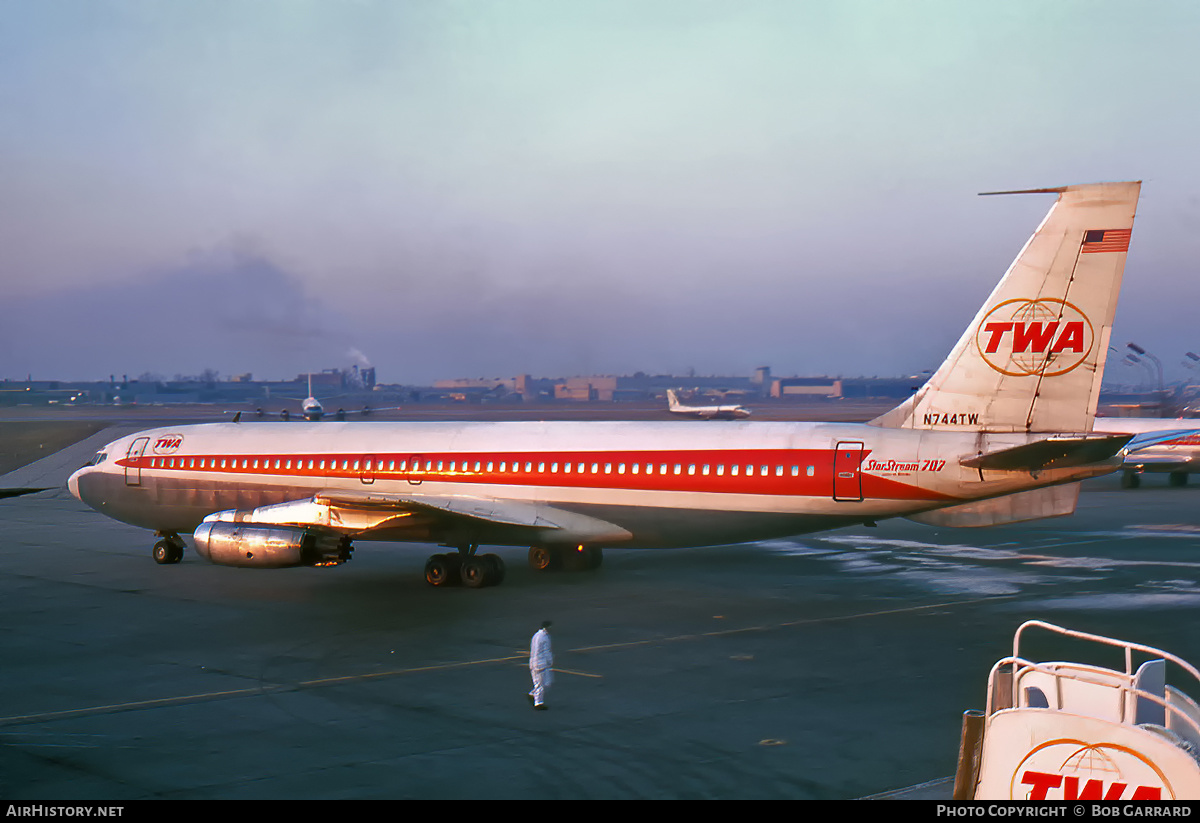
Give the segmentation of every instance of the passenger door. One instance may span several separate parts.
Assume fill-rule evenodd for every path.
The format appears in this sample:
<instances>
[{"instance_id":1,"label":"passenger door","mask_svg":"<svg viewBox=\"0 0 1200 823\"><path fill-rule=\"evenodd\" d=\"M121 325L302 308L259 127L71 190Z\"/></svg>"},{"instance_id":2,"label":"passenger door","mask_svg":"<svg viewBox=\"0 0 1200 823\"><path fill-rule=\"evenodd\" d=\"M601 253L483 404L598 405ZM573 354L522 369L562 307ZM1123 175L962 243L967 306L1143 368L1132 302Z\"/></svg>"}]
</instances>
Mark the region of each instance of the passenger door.
<instances>
[{"instance_id":1,"label":"passenger door","mask_svg":"<svg viewBox=\"0 0 1200 823\"><path fill-rule=\"evenodd\" d=\"M856 502L863 500L861 481L861 466L864 448L864 443L856 441L839 441L836 445L834 467L833 497L835 501Z\"/></svg>"}]
</instances>

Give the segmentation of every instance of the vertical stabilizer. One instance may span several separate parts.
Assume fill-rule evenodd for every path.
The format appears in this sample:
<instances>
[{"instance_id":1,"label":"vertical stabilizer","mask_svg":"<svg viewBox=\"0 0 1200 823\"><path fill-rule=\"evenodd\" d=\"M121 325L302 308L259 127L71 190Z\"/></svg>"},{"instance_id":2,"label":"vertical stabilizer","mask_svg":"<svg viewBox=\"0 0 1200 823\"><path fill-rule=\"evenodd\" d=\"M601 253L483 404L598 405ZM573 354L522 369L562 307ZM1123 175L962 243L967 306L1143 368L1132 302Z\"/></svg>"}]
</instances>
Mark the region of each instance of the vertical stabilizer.
<instances>
[{"instance_id":1,"label":"vertical stabilizer","mask_svg":"<svg viewBox=\"0 0 1200 823\"><path fill-rule=\"evenodd\" d=\"M958 431L1034 432L1088 432L1093 421L1140 188L1140 181L1082 185L1032 191L1058 194L1058 199L936 373L911 399L871 422L879 426Z\"/></svg>"}]
</instances>

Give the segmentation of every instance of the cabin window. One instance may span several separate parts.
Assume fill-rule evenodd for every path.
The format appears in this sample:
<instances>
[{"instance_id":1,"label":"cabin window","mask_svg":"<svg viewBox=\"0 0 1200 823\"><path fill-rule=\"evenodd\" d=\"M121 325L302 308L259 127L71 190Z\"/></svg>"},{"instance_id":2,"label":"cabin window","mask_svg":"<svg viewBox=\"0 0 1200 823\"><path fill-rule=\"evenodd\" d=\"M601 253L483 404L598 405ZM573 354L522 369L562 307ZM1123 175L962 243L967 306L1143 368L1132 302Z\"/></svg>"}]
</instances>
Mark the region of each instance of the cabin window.
<instances>
[{"instance_id":1,"label":"cabin window","mask_svg":"<svg viewBox=\"0 0 1200 823\"><path fill-rule=\"evenodd\" d=\"M226 469L226 461L227 460L223 459L221 461L220 468L224 469L225 467Z\"/></svg>"},{"instance_id":2,"label":"cabin window","mask_svg":"<svg viewBox=\"0 0 1200 823\"><path fill-rule=\"evenodd\" d=\"M682 470L682 464L675 464L674 469L674 474L678 475L681 474Z\"/></svg>"},{"instance_id":3,"label":"cabin window","mask_svg":"<svg viewBox=\"0 0 1200 823\"><path fill-rule=\"evenodd\" d=\"M622 474L621 475L625 474L626 465L623 463L619 464L618 465L618 474Z\"/></svg>"},{"instance_id":4,"label":"cabin window","mask_svg":"<svg viewBox=\"0 0 1200 823\"><path fill-rule=\"evenodd\" d=\"M806 469L806 475L809 477L813 477L815 473L815 467L810 465Z\"/></svg>"},{"instance_id":5,"label":"cabin window","mask_svg":"<svg viewBox=\"0 0 1200 823\"><path fill-rule=\"evenodd\" d=\"M546 464L543 462L539 462L538 467L538 473L545 473L545 468Z\"/></svg>"},{"instance_id":6,"label":"cabin window","mask_svg":"<svg viewBox=\"0 0 1200 823\"><path fill-rule=\"evenodd\" d=\"M388 466L388 471L394 471L395 469L395 460L390 460ZM322 462L322 468L324 468L323 461Z\"/></svg>"},{"instance_id":7,"label":"cabin window","mask_svg":"<svg viewBox=\"0 0 1200 823\"><path fill-rule=\"evenodd\" d=\"M481 461L476 461L474 465L474 471L476 472L480 472L482 464Z\"/></svg>"},{"instance_id":8,"label":"cabin window","mask_svg":"<svg viewBox=\"0 0 1200 823\"><path fill-rule=\"evenodd\" d=\"M668 468L667 464L660 464L659 469L659 474L664 475L668 474Z\"/></svg>"},{"instance_id":9,"label":"cabin window","mask_svg":"<svg viewBox=\"0 0 1200 823\"><path fill-rule=\"evenodd\" d=\"M775 471L776 476L783 476L784 470L783 465L777 465L776 468L776 473Z\"/></svg>"},{"instance_id":10,"label":"cabin window","mask_svg":"<svg viewBox=\"0 0 1200 823\"><path fill-rule=\"evenodd\" d=\"M632 474L639 474L640 464L634 463L631 467Z\"/></svg>"},{"instance_id":11,"label":"cabin window","mask_svg":"<svg viewBox=\"0 0 1200 823\"><path fill-rule=\"evenodd\" d=\"M725 468L723 464L718 464L716 471L716 476L723 476Z\"/></svg>"},{"instance_id":12,"label":"cabin window","mask_svg":"<svg viewBox=\"0 0 1200 823\"><path fill-rule=\"evenodd\" d=\"M740 467L739 465L732 465L731 468L731 476L738 476Z\"/></svg>"},{"instance_id":13,"label":"cabin window","mask_svg":"<svg viewBox=\"0 0 1200 823\"><path fill-rule=\"evenodd\" d=\"M488 473L492 473L494 464L494 463L490 461L487 463L486 470Z\"/></svg>"},{"instance_id":14,"label":"cabin window","mask_svg":"<svg viewBox=\"0 0 1200 823\"><path fill-rule=\"evenodd\" d=\"M551 473L556 473L558 472L559 464L555 462L551 464Z\"/></svg>"},{"instance_id":15,"label":"cabin window","mask_svg":"<svg viewBox=\"0 0 1200 823\"><path fill-rule=\"evenodd\" d=\"M795 465L791 466L791 476L795 477L799 475L799 467Z\"/></svg>"},{"instance_id":16,"label":"cabin window","mask_svg":"<svg viewBox=\"0 0 1200 823\"><path fill-rule=\"evenodd\" d=\"M696 471L696 467L695 464L690 464L688 468L688 475L695 475Z\"/></svg>"},{"instance_id":17,"label":"cabin window","mask_svg":"<svg viewBox=\"0 0 1200 823\"><path fill-rule=\"evenodd\" d=\"M566 461L563 466L564 473L572 473L572 464Z\"/></svg>"},{"instance_id":18,"label":"cabin window","mask_svg":"<svg viewBox=\"0 0 1200 823\"><path fill-rule=\"evenodd\" d=\"M710 471L710 466L706 464L702 466L702 475L706 476L709 475Z\"/></svg>"},{"instance_id":19,"label":"cabin window","mask_svg":"<svg viewBox=\"0 0 1200 823\"><path fill-rule=\"evenodd\" d=\"M532 462L527 461L525 464L525 469L524 469L526 473L532 473Z\"/></svg>"},{"instance_id":20,"label":"cabin window","mask_svg":"<svg viewBox=\"0 0 1200 823\"><path fill-rule=\"evenodd\" d=\"M762 466L761 467L761 472L760 472L762 476L767 476L769 473L769 467L765 465L764 465Z\"/></svg>"},{"instance_id":21,"label":"cabin window","mask_svg":"<svg viewBox=\"0 0 1200 823\"><path fill-rule=\"evenodd\" d=\"M607 474L611 474L612 472L612 464L610 463L606 463L605 466L604 473Z\"/></svg>"},{"instance_id":22,"label":"cabin window","mask_svg":"<svg viewBox=\"0 0 1200 823\"><path fill-rule=\"evenodd\" d=\"M754 467L751 465L747 465L745 471L746 476L754 476Z\"/></svg>"},{"instance_id":23,"label":"cabin window","mask_svg":"<svg viewBox=\"0 0 1200 823\"><path fill-rule=\"evenodd\" d=\"M599 464L594 462L591 466L591 474L599 474Z\"/></svg>"}]
</instances>

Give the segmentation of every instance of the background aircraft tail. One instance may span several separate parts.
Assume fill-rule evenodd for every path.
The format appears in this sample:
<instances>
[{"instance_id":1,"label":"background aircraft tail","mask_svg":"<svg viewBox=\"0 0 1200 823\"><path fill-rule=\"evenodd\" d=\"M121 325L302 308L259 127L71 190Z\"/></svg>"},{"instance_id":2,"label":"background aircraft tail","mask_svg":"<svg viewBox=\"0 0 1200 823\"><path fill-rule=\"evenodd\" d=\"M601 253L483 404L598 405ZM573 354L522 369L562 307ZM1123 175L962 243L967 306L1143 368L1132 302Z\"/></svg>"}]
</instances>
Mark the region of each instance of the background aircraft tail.
<instances>
[{"instance_id":1,"label":"background aircraft tail","mask_svg":"<svg viewBox=\"0 0 1200 823\"><path fill-rule=\"evenodd\" d=\"M1093 421L1140 188L1140 181L1083 185L1009 193L1057 193L1058 199L936 373L908 401L870 422L878 426L957 431L1032 432L1088 432Z\"/></svg>"}]
</instances>

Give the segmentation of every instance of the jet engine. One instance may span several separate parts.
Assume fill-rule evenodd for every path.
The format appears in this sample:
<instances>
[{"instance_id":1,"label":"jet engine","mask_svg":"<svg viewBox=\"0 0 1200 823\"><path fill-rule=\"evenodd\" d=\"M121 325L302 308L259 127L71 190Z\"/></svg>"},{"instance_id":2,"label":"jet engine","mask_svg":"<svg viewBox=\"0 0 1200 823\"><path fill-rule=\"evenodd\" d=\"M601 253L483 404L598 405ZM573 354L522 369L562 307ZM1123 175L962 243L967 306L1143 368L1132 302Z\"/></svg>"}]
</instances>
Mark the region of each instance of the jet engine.
<instances>
[{"instance_id":1,"label":"jet engine","mask_svg":"<svg viewBox=\"0 0 1200 823\"><path fill-rule=\"evenodd\" d=\"M192 533L197 553L216 564L232 566L262 568L281 568L301 566L328 566L341 564L349 560L352 551L350 538L335 531L294 526L213 521L203 523Z\"/></svg>"}]
</instances>

